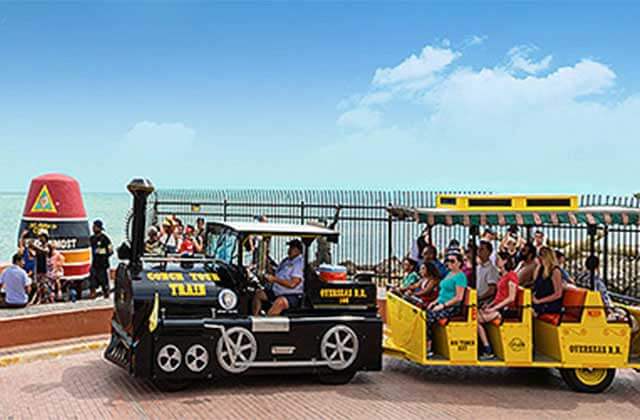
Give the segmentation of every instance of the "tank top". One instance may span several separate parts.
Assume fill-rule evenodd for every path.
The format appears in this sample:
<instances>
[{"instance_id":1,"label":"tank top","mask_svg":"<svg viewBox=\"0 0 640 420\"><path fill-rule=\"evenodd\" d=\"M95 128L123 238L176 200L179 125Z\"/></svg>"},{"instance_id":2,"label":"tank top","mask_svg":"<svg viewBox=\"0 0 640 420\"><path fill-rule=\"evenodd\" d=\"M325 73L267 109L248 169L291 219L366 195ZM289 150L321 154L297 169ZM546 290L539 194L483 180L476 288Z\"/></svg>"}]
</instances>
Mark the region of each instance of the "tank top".
<instances>
[{"instance_id":1,"label":"tank top","mask_svg":"<svg viewBox=\"0 0 640 420\"><path fill-rule=\"evenodd\" d=\"M541 266L539 270L538 275L535 280L534 289L534 295L537 299L541 299L551 295L554 293L554 288L552 278L553 272L556 270L560 270L561 267L555 266L548 277L544 277L544 268ZM543 304L534 304L534 308L538 314L547 313L560 313L562 309L562 297L557 299Z\"/></svg>"}]
</instances>

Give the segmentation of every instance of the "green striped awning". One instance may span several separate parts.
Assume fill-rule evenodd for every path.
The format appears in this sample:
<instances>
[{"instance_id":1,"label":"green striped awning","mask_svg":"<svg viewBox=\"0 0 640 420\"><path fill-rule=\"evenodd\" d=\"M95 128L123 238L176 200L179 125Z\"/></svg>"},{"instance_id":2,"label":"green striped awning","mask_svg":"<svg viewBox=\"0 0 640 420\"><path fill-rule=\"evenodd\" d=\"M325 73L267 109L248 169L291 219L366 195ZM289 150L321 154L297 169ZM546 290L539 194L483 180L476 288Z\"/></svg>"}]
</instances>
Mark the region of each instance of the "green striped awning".
<instances>
[{"instance_id":1,"label":"green striped awning","mask_svg":"<svg viewBox=\"0 0 640 420\"><path fill-rule=\"evenodd\" d=\"M574 211L548 212L517 212L511 211L469 212L438 208L419 208L393 207L388 209L391 215L399 219L410 219L430 225L478 225L482 226L487 225L587 225L591 224L600 225L640 225L640 209L636 208L616 207L584 207Z\"/></svg>"}]
</instances>

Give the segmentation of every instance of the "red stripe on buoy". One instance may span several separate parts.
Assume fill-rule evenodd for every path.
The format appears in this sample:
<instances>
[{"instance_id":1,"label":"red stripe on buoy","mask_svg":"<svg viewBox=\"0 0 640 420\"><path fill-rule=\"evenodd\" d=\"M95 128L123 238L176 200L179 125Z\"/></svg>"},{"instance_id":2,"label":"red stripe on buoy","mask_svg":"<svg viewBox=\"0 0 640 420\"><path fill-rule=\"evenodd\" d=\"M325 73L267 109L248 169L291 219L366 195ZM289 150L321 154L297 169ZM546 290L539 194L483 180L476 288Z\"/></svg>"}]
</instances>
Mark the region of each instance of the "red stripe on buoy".
<instances>
[{"instance_id":1,"label":"red stripe on buoy","mask_svg":"<svg viewBox=\"0 0 640 420\"><path fill-rule=\"evenodd\" d=\"M90 264L84 264L86 265L68 266L64 266L64 275L65 277L78 276L88 276L90 271Z\"/></svg>"}]
</instances>

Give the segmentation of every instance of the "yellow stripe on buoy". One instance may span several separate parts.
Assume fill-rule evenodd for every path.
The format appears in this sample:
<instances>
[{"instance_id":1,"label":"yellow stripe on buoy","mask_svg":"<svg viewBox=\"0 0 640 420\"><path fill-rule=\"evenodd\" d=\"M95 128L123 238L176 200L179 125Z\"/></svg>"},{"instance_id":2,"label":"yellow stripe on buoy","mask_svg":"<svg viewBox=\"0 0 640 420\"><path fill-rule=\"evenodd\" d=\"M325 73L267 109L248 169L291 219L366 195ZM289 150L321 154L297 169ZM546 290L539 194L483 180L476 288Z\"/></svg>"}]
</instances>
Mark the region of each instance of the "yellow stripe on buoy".
<instances>
[{"instance_id":1,"label":"yellow stripe on buoy","mask_svg":"<svg viewBox=\"0 0 640 420\"><path fill-rule=\"evenodd\" d=\"M91 259L91 252L89 248L84 249L74 250L62 250L60 251L63 255L65 259L65 264L84 263L89 263Z\"/></svg>"}]
</instances>

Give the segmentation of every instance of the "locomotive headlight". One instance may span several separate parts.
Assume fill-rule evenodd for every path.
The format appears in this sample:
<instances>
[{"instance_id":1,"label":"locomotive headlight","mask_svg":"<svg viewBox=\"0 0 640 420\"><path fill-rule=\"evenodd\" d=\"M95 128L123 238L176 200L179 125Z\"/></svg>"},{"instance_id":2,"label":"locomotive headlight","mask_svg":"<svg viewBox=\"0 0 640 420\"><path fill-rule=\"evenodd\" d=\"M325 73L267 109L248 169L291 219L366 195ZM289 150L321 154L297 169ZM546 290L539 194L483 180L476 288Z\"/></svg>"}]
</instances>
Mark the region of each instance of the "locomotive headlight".
<instances>
[{"instance_id":1,"label":"locomotive headlight","mask_svg":"<svg viewBox=\"0 0 640 420\"><path fill-rule=\"evenodd\" d=\"M218 296L218 302L221 308L225 310L229 310L233 309L236 305L238 300L236 294L232 291L228 289L223 289Z\"/></svg>"}]
</instances>

